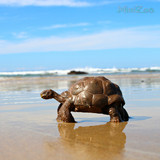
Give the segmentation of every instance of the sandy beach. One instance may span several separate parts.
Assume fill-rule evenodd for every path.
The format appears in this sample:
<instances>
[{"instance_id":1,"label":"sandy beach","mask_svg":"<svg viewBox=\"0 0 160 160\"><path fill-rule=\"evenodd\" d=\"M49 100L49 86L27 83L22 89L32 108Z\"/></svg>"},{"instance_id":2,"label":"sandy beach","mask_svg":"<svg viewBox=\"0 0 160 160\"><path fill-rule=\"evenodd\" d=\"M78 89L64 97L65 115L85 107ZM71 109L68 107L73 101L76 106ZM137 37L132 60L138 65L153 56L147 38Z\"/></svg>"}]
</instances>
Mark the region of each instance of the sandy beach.
<instances>
[{"instance_id":1,"label":"sandy beach","mask_svg":"<svg viewBox=\"0 0 160 160\"><path fill-rule=\"evenodd\" d=\"M72 113L78 123L74 124L61 123L57 123L56 119L58 102L51 100L46 101L40 98L39 94L43 89L52 88L59 92L67 89L70 85L84 76L68 76L46 77L28 77L0 78L0 87L1 91L0 96L1 101L0 106L0 160L60 160L100 160L104 159L117 160L160 160L160 127L159 123L160 119L160 74L139 74L109 75L105 76L119 85L123 93L126 103L125 107L131 117L129 121L115 124L109 122L109 116L99 114L85 113Z\"/></svg>"}]
</instances>

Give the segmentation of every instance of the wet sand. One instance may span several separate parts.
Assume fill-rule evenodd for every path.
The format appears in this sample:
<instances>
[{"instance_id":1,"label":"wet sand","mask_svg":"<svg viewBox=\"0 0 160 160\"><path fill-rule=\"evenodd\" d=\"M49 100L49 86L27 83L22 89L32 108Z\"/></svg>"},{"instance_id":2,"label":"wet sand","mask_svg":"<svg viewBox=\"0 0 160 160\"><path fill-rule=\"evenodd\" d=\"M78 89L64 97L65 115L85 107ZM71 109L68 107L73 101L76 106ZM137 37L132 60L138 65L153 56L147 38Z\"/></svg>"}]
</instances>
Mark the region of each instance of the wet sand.
<instances>
[{"instance_id":1,"label":"wet sand","mask_svg":"<svg viewBox=\"0 0 160 160\"><path fill-rule=\"evenodd\" d=\"M82 113L72 113L78 123L74 124L61 123L57 123L56 118L57 114L56 111L58 103L55 101L33 104L11 105L0 105L0 160L44 160L67 160L65 159L74 160L99 160L106 159L115 160L160 160L160 124L159 126L160 118L160 84L160 76L156 74L156 76L150 75L148 78L148 75L138 77L139 75L132 77L119 77L113 76L109 78L118 83L123 91L126 102L125 107L131 117L129 122L116 123L109 123L109 116L100 114ZM71 83L67 80L67 84Z\"/></svg>"}]
</instances>

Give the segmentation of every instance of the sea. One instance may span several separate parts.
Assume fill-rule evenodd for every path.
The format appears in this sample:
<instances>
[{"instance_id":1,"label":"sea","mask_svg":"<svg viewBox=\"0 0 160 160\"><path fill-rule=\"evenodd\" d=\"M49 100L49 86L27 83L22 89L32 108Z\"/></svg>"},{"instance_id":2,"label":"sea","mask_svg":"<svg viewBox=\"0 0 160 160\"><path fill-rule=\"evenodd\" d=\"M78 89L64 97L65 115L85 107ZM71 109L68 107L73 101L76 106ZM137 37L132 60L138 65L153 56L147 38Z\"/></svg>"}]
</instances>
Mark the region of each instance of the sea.
<instances>
[{"instance_id":1,"label":"sea","mask_svg":"<svg viewBox=\"0 0 160 160\"><path fill-rule=\"evenodd\" d=\"M58 70L48 70L30 71L20 71L4 72L0 72L0 77L9 77L24 76L28 76L26 77L33 76L55 76L66 75L71 71L79 71L88 72L86 73L94 75L111 74L121 74L126 73L130 74L137 73L150 73L154 72L156 73L160 73L160 67L153 67L135 68L115 68L117 67L109 68L96 68L84 67L86 68L81 68Z\"/></svg>"}]
</instances>

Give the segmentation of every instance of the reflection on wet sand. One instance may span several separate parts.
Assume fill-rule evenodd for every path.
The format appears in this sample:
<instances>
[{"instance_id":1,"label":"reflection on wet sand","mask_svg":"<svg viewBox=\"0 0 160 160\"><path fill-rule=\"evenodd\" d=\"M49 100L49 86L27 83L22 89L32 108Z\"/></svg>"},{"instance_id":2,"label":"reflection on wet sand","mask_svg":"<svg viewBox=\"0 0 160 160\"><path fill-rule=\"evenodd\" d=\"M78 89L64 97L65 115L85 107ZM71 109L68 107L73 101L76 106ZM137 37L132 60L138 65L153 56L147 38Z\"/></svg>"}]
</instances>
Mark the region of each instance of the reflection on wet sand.
<instances>
[{"instance_id":1,"label":"reflection on wet sand","mask_svg":"<svg viewBox=\"0 0 160 160\"><path fill-rule=\"evenodd\" d=\"M59 133L60 134L59 145L61 144L61 146L57 147L56 148L55 143L51 142L47 142L46 148L49 153L50 157L54 156L52 157L63 159L67 156L67 159L97 159L95 160L101 159L105 159L122 158L125 146L126 140L126 136L124 132L123 131L125 127L127 124L127 122L119 123L116 124L114 123L109 122L103 125L91 126L79 127L75 129L74 130L75 124L58 123L58 127Z\"/></svg>"}]
</instances>

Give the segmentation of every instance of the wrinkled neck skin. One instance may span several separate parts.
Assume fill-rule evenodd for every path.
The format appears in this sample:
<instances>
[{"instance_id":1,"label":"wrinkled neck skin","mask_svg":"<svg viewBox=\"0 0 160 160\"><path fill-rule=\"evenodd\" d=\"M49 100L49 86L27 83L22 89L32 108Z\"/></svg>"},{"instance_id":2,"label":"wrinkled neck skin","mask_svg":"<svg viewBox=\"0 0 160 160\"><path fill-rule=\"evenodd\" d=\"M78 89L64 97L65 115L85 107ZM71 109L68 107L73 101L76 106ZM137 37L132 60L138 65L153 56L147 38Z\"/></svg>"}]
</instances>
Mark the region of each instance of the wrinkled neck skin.
<instances>
[{"instance_id":1,"label":"wrinkled neck skin","mask_svg":"<svg viewBox=\"0 0 160 160\"><path fill-rule=\"evenodd\" d=\"M66 98L60 95L54 91L53 90L52 97L52 98L56 99L58 102L63 103L65 102Z\"/></svg>"}]
</instances>

